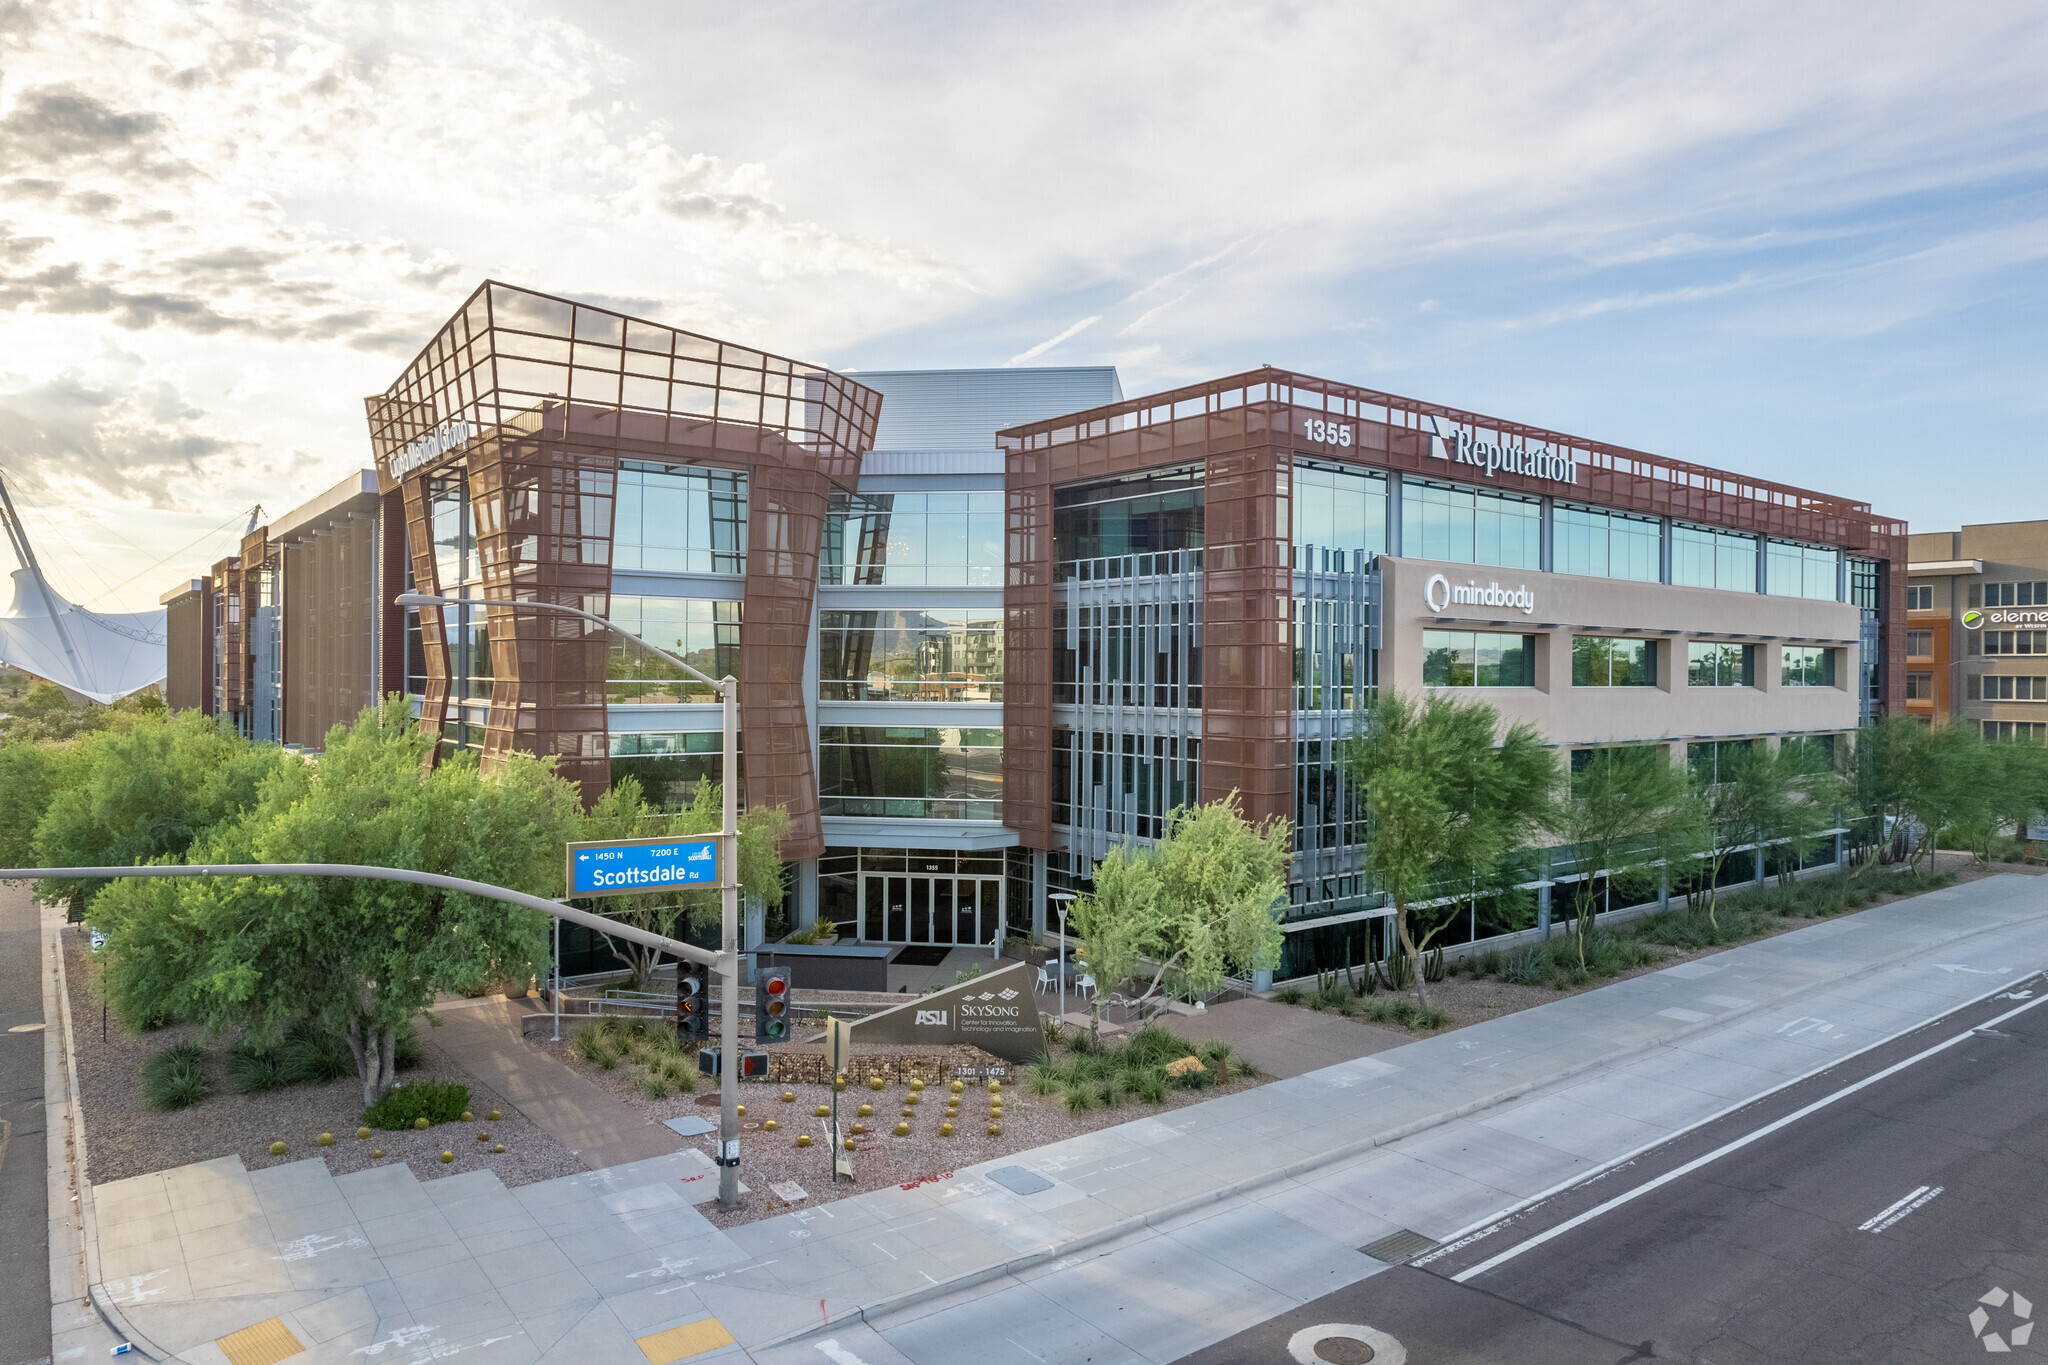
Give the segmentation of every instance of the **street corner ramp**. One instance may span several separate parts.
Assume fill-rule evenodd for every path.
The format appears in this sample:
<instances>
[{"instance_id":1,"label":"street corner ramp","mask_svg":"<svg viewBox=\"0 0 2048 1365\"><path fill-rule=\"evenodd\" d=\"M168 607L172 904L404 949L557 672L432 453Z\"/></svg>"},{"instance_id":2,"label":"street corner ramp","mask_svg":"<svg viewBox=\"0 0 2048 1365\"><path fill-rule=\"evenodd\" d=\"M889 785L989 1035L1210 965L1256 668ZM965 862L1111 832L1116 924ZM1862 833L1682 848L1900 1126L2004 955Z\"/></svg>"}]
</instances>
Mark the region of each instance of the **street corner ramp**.
<instances>
[{"instance_id":1,"label":"street corner ramp","mask_svg":"<svg viewBox=\"0 0 2048 1365\"><path fill-rule=\"evenodd\" d=\"M1652 1343L1623 1343L1419 1269L1398 1265L1177 1360L1174 1365L1420 1365L1452 1360L1471 1365L1611 1365L1653 1358Z\"/></svg>"}]
</instances>

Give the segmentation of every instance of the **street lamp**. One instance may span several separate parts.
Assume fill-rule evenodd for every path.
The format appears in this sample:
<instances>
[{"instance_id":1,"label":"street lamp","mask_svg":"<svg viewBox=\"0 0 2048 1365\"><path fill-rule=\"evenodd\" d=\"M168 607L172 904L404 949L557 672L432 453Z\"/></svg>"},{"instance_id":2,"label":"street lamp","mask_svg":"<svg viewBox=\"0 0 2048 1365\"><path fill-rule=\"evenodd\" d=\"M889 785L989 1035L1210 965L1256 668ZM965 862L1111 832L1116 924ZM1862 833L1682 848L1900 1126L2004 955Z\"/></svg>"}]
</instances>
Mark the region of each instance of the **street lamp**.
<instances>
[{"instance_id":1,"label":"street lamp","mask_svg":"<svg viewBox=\"0 0 2048 1365\"><path fill-rule=\"evenodd\" d=\"M1053 892L1048 895L1048 900L1055 903L1060 919L1061 944L1058 956L1059 972L1059 1016L1063 1026L1066 1013L1065 1006L1065 979L1067 972L1067 912L1076 895L1070 892Z\"/></svg>"},{"instance_id":2,"label":"street lamp","mask_svg":"<svg viewBox=\"0 0 2048 1365\"><path fill-rule=\"evenodd\" d=\"M596 614L562 604L506 598L449 598L408 591L393 599L401 607L482 605L558 612L591 621L636 644L690 676L710 685L721 699L723 718L723 815L720 843L722 921L720 971L723 1000L720 1018L720 1067L721 1113L718 1165L720 1170L719 1198L722 1208L738 1207L738 1146L737 1089L740 1067L737 1050L739 934L739 908L737 807L738 737L737 680L730 675L716 680L685 661ZM557 954L557 996L559 1000L559 958Z\"/></svg>"}]
</instances>

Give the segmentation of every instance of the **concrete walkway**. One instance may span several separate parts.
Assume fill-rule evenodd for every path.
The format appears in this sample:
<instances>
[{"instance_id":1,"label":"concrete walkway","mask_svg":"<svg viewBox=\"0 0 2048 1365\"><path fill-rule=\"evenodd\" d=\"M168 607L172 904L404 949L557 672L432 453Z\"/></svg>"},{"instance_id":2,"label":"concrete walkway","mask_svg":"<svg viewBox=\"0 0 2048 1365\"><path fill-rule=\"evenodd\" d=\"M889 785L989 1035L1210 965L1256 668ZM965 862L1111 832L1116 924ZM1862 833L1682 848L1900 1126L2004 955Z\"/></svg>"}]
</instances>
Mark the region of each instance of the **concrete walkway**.
<instances>
[{"instance_id":1,"label":"concrete walkway","mask_svg":"<svg viewBox=\"0 0 2048 1365\"><path fill-rule=\"evenodd\" d=\"M716 1183L694 1150L505 1192L486 1171L419 1184L402 1167L331 1178L317 1159L250 1174L230 1159L94 1189L105 1292L123 1319L181 1360L219 1365L219 1337L276 1319L313 1360L425 1361L451 1355L509 1361L749 1360L767 1362L1169 1361L1384 1267L1357 1249L1402 1228L1440 1240L1558 1182L1988 993L2048 962L2048 884L2004 876L1867 911L1451 1033L961 1171L720 1232L690 1207Z\"/></svg>"},{"instance_id":2,"label":"concrete walkway","mask_svg":"<svg viewBox=\"0 0 2048 1365\"><path fill-rule=\"evenodd\" d=\"M685 1143L673 1131L649 1119L542 1050L542 1044L521 1039L521 1019L533 1012L523 1004L485 1000L441 1007L434 1012L442 1024L431 1033L432 1040L475 1077L496 1092L593 1171L679 1151Z\"/></svg>"},{"instance_id":3,"label":"concrete walkway","mask_svg":"<svg viewBox=\"0 0 2048 1365\"><path fill-rule=\"evenodd\" d=\"M1406 1045L1415 1039L1405 1032L1357 1022L1332 1013L1321 1013L1254 997L1211 1006L1199 1014L1161 1014L1159 1024L1194 1044L1214 1039L1229 1042L1242 1057L1265 1074L1284 1079Z\"/></svg>"}]
</instances>

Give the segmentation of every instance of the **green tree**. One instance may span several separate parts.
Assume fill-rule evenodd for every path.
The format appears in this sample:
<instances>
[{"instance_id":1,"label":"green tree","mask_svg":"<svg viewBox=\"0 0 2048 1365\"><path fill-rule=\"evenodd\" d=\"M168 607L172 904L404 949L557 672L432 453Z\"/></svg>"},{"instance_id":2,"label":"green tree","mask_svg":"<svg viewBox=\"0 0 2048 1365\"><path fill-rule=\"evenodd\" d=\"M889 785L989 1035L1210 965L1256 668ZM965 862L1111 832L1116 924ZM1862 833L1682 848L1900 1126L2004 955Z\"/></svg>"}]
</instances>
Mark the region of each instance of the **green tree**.
<instances>
[{"instance_id":1,"label":"green tree","mask_svg":"<svg viewBox=\"0 0 2048 1365\"><path fill-rule=\"evenodd\" d=\"M1586 941L1599 906L1602 883L1609 897L1620 894L1623 903L1657 885L1662 874L1697 846L1702 814L1699 802L1689 789L1685 767L1673 763L1662 745L1617 747L1593 751L1580 768L1570 773L1565 793L1554 808L1550 828L1571 848L1581 875L1573 885L1574 927L1581 967L1586 963Z\"/></svg>"},{"instance_id":2,"label":"green tree","mask_svg":"<svg viewBox=\"0 0 2048 1365\"><path fill-rule=\"evenodd\" d=\"M1880 850L1880 862L1892 863L1907 855L1910 808L1918 779L1916 749L1929 729L1910 717L1892 716L1856 733L1845 777L1847 797L1867 821L1866 841Z\"/></svg>"},{"instance_id":3,"label":"green tree","mask_svg":"<svg viewBox=\"0 0 2048 1365\"><path fill-rule=\"evenodd\" d=\"M1989 824L1996 801L1995 785L1999 778L1999 765L1978 733L1966 724L1951 724L1922 728L1910 746L1911 772L1904 794L1905 815L1919 827L1920 838L1913 848L1910 861L1915 868L1938 847L1944 832L1981 823Z\"/></svg>"},{"instance_id":4,"label":"green tree","mask_svg":"<svg viewBox=\"0 0 2048 1365\"><path fill-rule=\"evenodd\" d=\"M581 818L578 840L658 838L697 838L718 833L723 828L722 789L717 783L699 782L689 807L665 815L647 802L636 778L622 778ZM688 929L719 923L723 907L717 890L665 890L651 893L590 899L579 903L624 924L670 937L682 938ZM739 872L742 894L772 908L782 905L784 894L780 845L787 833L788 817L781 807L749 809L739 819ZM606 936L607 946L631 970L633 989L645 989L660 958L661 950Z\"/></svg>"},{"instance_id":5,"label":"green tree","mask_svg":"<svg viewBox=\"0 0 2048 1365\"><path fill-rule=\"evenodd\" d=\"M73 696L50 682L36 682L21 698L9 701L7 714L0 717L0 738L60 742L105 729L122 728L137 721L165 715L166 707L153 690L139 691L108 706Z\"/></svg>"},{"instance_id":6,"label":"green tree","mask_svg":"<svg viewBox=\"0 0 2048 1365\"><path fill-rule=\"evenodd\" d=\"M1111 988L1151 966L1151 978L1131 1003L1141 1009L1158 996L1170 970L1199 992L1217 989L1232 964L1244 970L1269 971L1278 965L1283 939L1277 912L1285 897L1291 838L1287 821L1276 818L1256 827L1243 819L1235 790L1222 800L1170 812L1163 836L1149 849L1114 848L1094 869L1094 890L1075 901L1070 916L1096 978ZM1099 1039L1103 991L1094 996L1092 1028Z\"/></svg>"},{"instance_id":7,"label":"green tree","mask_svg":"<svg viewBox=\"0 0 2048 1365\"><path fill-rule=\"evenodd\" d=\"M128 865L183 853L201 834L255 804L260 785L288 761L276 745L254 745L217 720L189 710L172 716L159 709L122 727L99 730L77 741L74 753L56 762L75 771L50 798L34 834L35 861L39 866ZM107 882L46 879L38 891L49 899L72 898L89 903Z\"/></svg>"},{"instance_id":8,"label":"green tree","mask_svg":"<svg viewBox=\"0 0 2048 1365\"><path fill-rule=\"evenodd\" d=\"M109 1003L132 1025L168 1014L219 1031L239 1027L268 1038L304 1017L345 1037L356 1061L366 1107L392 1087L396 1036L442 992L472 989L490 976L527 975L546 959L548 916L495 901L410 884L340 878L247 877L121 881L100 894L96 910L113 936L101 986ZM398 700L330 731L318 762L287 760L265 780L255 806L194 841L192 861L353 863L425 870L549 896L560 895L564 843L581 818L577 791L542 762L518 755L487 779L471 753L457 752L429 771L421 766L429 745Z\"/></svg>"},{"instance_id":9,"label":"green tree","mask_svg":"<svg viewBox=\"0 0 2048 1365\"><path fill-rule=\"evenodd\" d=\"M2023 845L2027 841L2029 824L2048 808L2048 747L2034 740L2016 739L1991 745L1998 772L1991 804L1995 825L2012 828Z\"/></svg>"},{"instance_id":10,"label":"green tree","mask_svg":"<svg viewBox=\"0 0 2048 1365\"><path fill-rule=\"evenodd\" d=\"M0 863L12 868L40 866L35 848L35 831L59 789L75 780L79 765L73 748L18 738L0 742Z\"/></svg>"},{"instance_id":11,"label":"green tree","mask_svg":"<svg viewBox=\"0 0 2048 1365\"><path fill-rule=\"evenodd\" d=\"M1410 923L1410 903L1481 876L1524 847L1550 817L1551 793L1557 781L1557 761L1533 726L1518 722L1499 735L1500 714L1490 705L1433 695L1416 698L1388 689L1362 714L1358 730L1346 747L1346 764L1364 794L1370 832L1366 855L1367 873L1394 904L1396 932L1404 951L1416 961L1415 986L1420 1004L1428 1007L1419 951Z\"/></svg>"}]
</instances>

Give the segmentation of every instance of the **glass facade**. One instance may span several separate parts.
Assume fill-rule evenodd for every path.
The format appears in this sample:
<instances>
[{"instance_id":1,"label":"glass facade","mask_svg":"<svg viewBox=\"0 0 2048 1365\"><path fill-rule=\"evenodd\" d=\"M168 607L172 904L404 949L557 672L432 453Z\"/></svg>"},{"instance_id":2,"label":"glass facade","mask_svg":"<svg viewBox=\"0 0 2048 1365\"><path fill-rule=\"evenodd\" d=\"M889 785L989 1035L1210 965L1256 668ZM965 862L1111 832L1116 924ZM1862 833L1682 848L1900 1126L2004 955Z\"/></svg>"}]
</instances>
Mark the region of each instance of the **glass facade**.
<instances>
[{"instance_id":1,"label":"glass facade","mask_svg":"<svg viewBox=\"0 0 2048 1365\"><path fill-rule=\"evenodd\" d=\"M823 611L820 616L820 695L822 700L998 702L1002 701L1003 620L999 608L907 611Z\"/></svg>"},{"instance_id":2,"label":"glass facade","mask_svg":"<svg viewBox=\"0 0 2048 1365\"><path fill-rule=\"evenodd\" d=\"M1572 642L1573 685L1581 687L1602 686L1654 686L1656 682L1656 643L1650 640L1599 636L1575 636Z\"/></svg>"},{"instance_id":3,"label":"glass facade","mask_svg":"<svg viewBox=\"0 0 2048 1365\"><path fill-rule=\"evenodd\" d=\"M1059 564L1108 557L1197 549L1203 546L1203 469L1194 465L1061 488L1054 492L1054 561Z\"/></svg>"},{"instance_id":4,"label":"glass facade","mask_svg":"<svg viewBox=\"0 0 2048 1365\"><path fill-rule=\"evenodd\" d=\"M1749 739L1692 742L1687 745L1687 762L1689 771L1696 780L1706 782L1718 782L1724 779L1729 765L1752 751L1756 741Z\"/></svg>"},{"instance_id":5,"label":"glass facade","mask_svg":"<svg viewBox=\"0 0 2048 1365\"><path fill-rule=\"evenodd\" d=\"M818 759L822 814L829 815L985 820L1000 819L1003 731L999 728L820 726Z\"/></svg>"},{"instance_id":6,"label":"glass facade","mask_svg":"<svg viewBox=\"0 0 2048 1365\"><path fill-rule=\"evenodd\" d=\"M1687 644L1687 680L1690 687L1749 687L1754 685L1754 646L1741 644L1694 641Z\"/></svg>"},{"instance_id":7,"label":"glass facade","mask_svg":"<svg viewBox=\"0 0 2048 1365\"><path fill-rule=\"evenodd\" d=\"M820 581L828 585L962 586L1001 587L1003 580L1003 493L992 491L830 495L821 548Z\"/></svg>"},{"instance_id":8,"label":"glass facade","mask_svg":"<svg viewBox=\"0 0 2048 1365\"><path fill-rule=\"evenodd\" d=\"M620 628L674 654L711 677L740 676L740 601L641 596L613 595L611 619ZM711 703L717 700L711 688L630 642L613 635L607 665L607 700L612 703L672 704L682 702Z\"/></svg>"},{"instance_id":9,"label":"glass facade","mask_svg":"<svg viewBox=\"0 0 2048 1365\"><path fill-rule=\"evenodd\" d=\"M1054 703L1200 709L1202 702L1201 608L1197 601L1083 606L1073 616L1064 608L1054 610Z\"/></svg>"},{"instance_id":10,"label":"glass facade","mask_svg":"<svg viewBox=\"0 0 2048 1365\"><path fill-rule=\"evenodd\" d=\"M1406 480L1401 493L1402 553L1408 557L1534 570L1541 568L1541 504L1539 500L1476 489Z\"/></svg>"},{"instance_id":11,"label":"glass facade","mask_svg":"<svg viewBox=\"0 0 2048 1365\"><path fill-rule=\"evenodd\" d=\"M1481 632L1425 631L1423 635L1424 658L1423 683L1435 687L1533 687L1535 682L1535 636Z\"/></svg>"},{"instance_id":12,"label":"glass facade","mask_svg":"<svg viewBox=\"0 0 2048 1365\"><path fill-rule=\"evenodd\" d=\"M1771 595L1797 597L1833 601L1840 599L1838 572L1839 552L1831 548L1816 547L1773 539L1767 542L1767 565L1766 592Z\"/></svg>"},{"instance_id":13,"label":"glass facade","mask_svg":"<svg viewBox=\"0 0 2048 1365\"><path fill-rule=\"evenodd\" d=\"M609 743L613 781L630 776L640 781L645 799L663 810L675 810L689 805L700 782L720 782L723 772L723 735L718 731L610 734ZM742 746L740 781L744 783L744 759Z\"/></svg>"},{"instance_id":14,"label":"glass facade","mask_svg":"<svg viewBox=\"0 0 2048 1365\"><path fill-rule=\"evenodd\" d=\"M1781 660L1781 687L1806 687L1833 686L1835 682L1835 650L1825 647L1801 646L1784 646Z\"/></svg>"},{"instance_id":15,"label":"glass facade","mask_svg":"<svg viewBox=\"0 0 2048 1365\"><path fill-rule=\"evenodd\" d=\"M1553 566L1554 572L1652 582L1660 581L1662 552L1661 524L1657 520L1620 513L1559 504L1553 510Z\"/></svg>"},{"instance_id":16,"label":"glass facade","mask_svg":"<svg viewBox=\"0 0 2048 1365\"><path fill-rule=\"evenodd\" d=\"M1758 584L1757 567L1758 540L1755 536L1678 524L1673 526L1672 581L1674 585L1755 593Z\"/></svg>"},{"instance_id":17,"label":"glass facade","mask_svg":"<svg viewBox=\"0 0 2048 1365\"><path fill-rule=\"evenodd\" d=\"M1297 547L1311 545L1327 549L1362 550L1376 554L1386 551L1388 482L1383 474L1301 460L1295 463L1293 499L1293 542Z\"/></svg>"},{"instance_id":18,"label":"glass facade","mask_svg":"<svg viewBox=\"0 0 2048 1365\"><path fill-rule=\"evenodd\" d=\"M1065 729L1055 732L1053 755L1053 824L1127 832L1143 839L1162 836L1166 817L1173 809L1199 801L1200 740L1163 735L1093 732L1084 735Z\"/></svg>"},{"instance_id":19,"label":"glass facade","mask_svg":"<svg viewBox=\"0 0 2048 1365\"><path fill-rule=\"evenodd\" d=\"M617 486L614 562L617 569L668 572L744 574L748 510L747 475L738 471L626 461L621 464Z\"/></svg>"}]
</instances>

